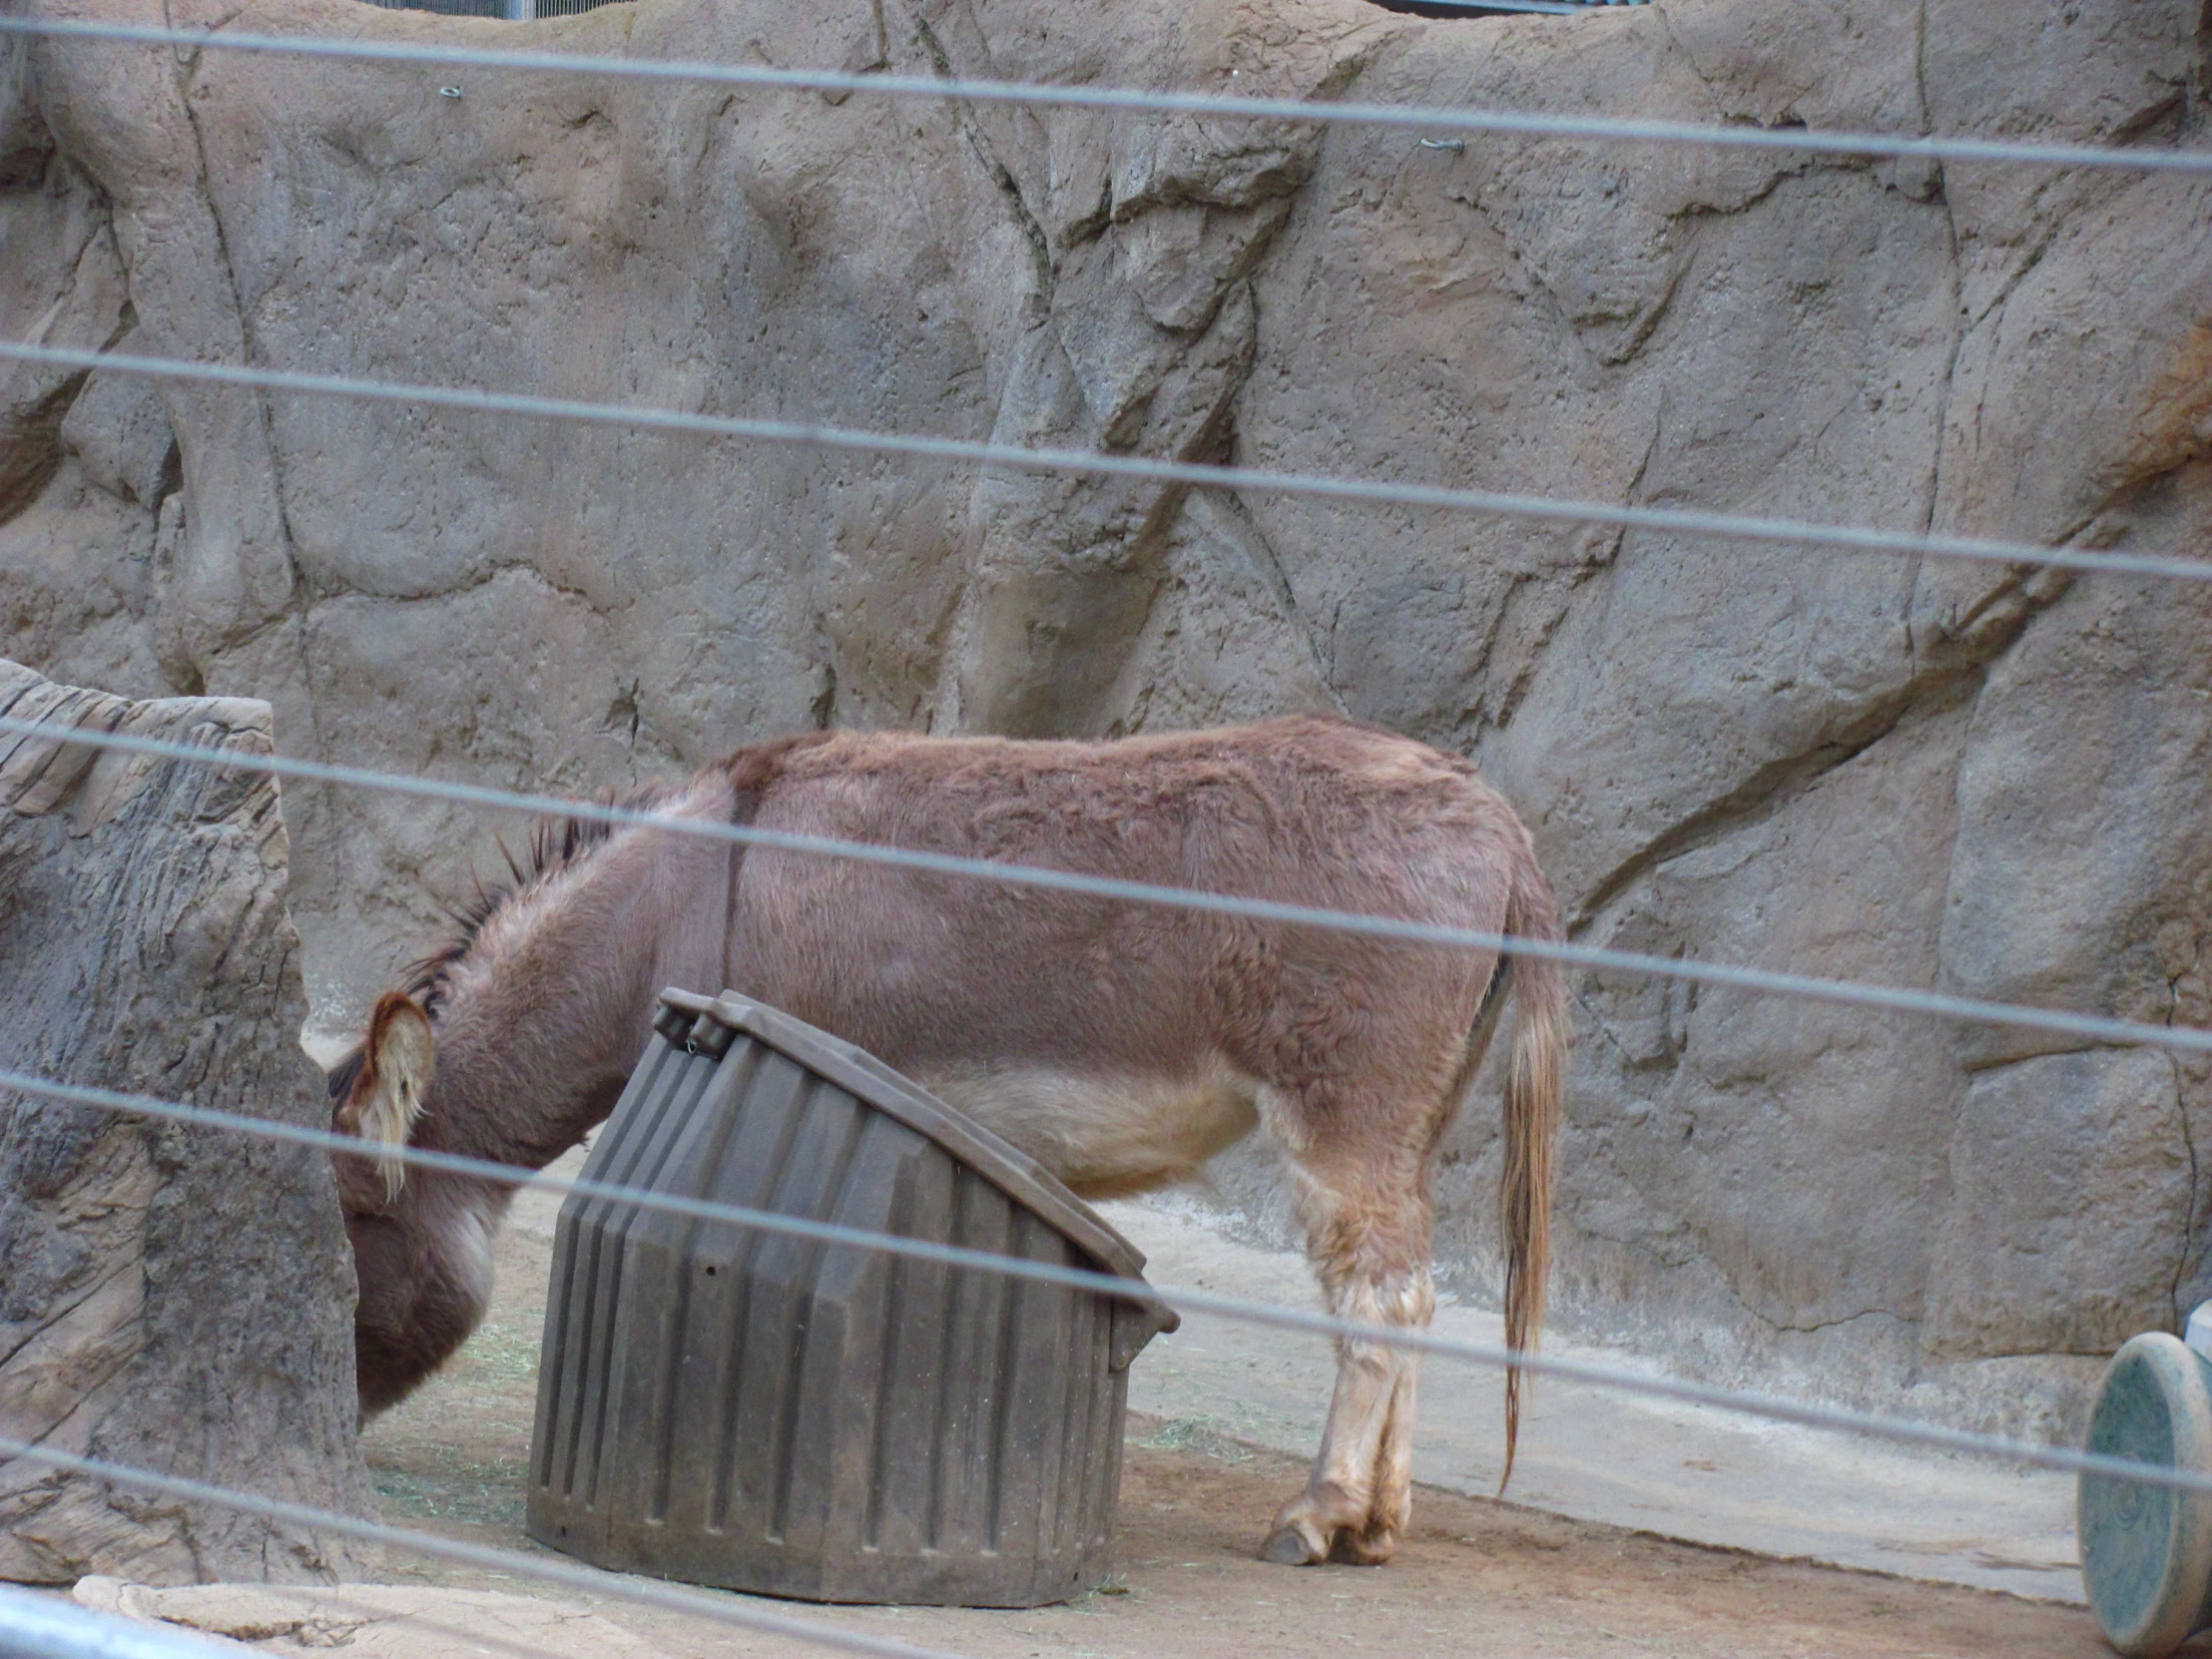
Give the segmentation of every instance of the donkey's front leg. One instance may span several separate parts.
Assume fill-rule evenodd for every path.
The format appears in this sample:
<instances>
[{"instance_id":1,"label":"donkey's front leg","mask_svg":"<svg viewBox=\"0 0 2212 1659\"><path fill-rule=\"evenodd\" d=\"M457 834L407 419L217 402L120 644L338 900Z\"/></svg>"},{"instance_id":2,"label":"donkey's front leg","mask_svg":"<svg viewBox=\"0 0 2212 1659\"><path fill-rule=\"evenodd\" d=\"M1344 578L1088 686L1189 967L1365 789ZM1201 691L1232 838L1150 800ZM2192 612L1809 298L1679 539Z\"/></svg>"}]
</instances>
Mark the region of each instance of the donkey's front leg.
<instances>
[{"instance_id":1,"label":"donkey's front leg","mask_svg":"<svg viewBox=\"0 0 2212 1659\"><path fill-rule=\"evenodd\" d=\"M1337 1340L1338 1375L1324 1438L1307 1488L1279 1511L1262 1553L1266 1559L1291 1566L1332 1560L1377 1566L1390 1557L1409 1520L1417 1356L1408 1351L1370 1341L1342 1337ZM1329 1286L1331 1311L1339 1317L1364 1324L1411 1330L1424 1329L1433 1315L1434 1295L1426 1265L1376 1277L1360 1277Z\"/></svg>"}]
</instances>

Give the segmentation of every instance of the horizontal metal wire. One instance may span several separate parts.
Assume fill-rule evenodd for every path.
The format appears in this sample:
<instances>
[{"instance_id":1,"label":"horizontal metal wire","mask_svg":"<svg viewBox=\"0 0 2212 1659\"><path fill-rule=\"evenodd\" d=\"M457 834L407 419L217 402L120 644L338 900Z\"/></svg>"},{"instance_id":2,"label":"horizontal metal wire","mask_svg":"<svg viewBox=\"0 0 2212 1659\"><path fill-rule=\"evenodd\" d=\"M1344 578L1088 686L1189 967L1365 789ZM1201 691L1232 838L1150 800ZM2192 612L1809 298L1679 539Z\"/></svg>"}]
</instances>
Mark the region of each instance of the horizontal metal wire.
<instances>
[{"instance_id":1,"label":"horizontal metal wire","mask_svg":"<svg viewBox=\"0 0 2212 1659\"><path fill-rule=\"evenodd\" d=\"M1727 148L1860 158L1895 157L2185 174L2212 173L2212 152L2118 148L1936 136L1841 132L1472 109L1218 95L741 65L478 48L419 41L344 40L48 19L0 18L0 34L38 35L459 68L502 69L629 79L962 100L972 102L1501 134Z\"/></svg>"},{"instance_id":2,"label":"horizontal metal wire","mask_svg":"<svg viewBox=\"0 0 2212 1659\"><path fill-rule=\"evenodd\" d=\"M0 1581L0 1659L239 1659L236 1644L218 1644L200 1633L165 1624L151 1625L99 1614L49 1595L37 1594Z\"/></svg>"},{"instance_id":3,"label":"horizontal metal wire","mask_svg":"<svg viewBox=\"0 0 2212 1659\"><path fill-rule=\"evenodd\" d=\"M667 830L737 843L1086 895L1428 944L1542 958L1577 966L1935 1017L2049 1031L2125 1046L2212 1053L2212 1031L2109 1018L1851 980L1841 980L1499 933L896 846L765 829L553 796L521 793L338 765L0 717L0 734L124 752L541 816Z\"/></svg>"},{"instance_id":4,"label":"horizontal metal wire","mask_svg":"<svg viewBox=\"0 0 2212 1659\"><path fill-rule=\"evenodd\" d=\"M1158 1284L767 1211L416 1148L374 1145L334 1132L118 1091L69 1084L0 1068L0 1089L68 1104L253 1136L360 1159L396 1158L410 1167L621 1204L672 1215L1089 1292L1280 1330L1389 1348L1496 1369L1508 1368L1677 1402L1726 1410L1807 1427L1848 1432L2067 1472L2101 1475L2156 1486L2212 1492L2212 1474L2008 1439L1871 1412L1811 1404L1504 1346L1474 1343L1184 1287Z\"/></svg>"},{"instance_id":5,"label":"horizontal metal wire","mask_svg":"<svg viewBox=\"0 0 2212 1659\"><path fill-rule=\"evenodd\" d=\"M83 1455L0 1434L0 1457L11 1457L189 1501L218 1505L280 1522L408 1549L486 1569L536 1579L593 1594L609 1596L758 1633L798 1640L881 1659L962 1659L955 1654L768 1611L734 1597L635 1576L606 1572L567 1560L456 1539Z\"/></svg>"},{"instance_id":6,"label":"horizontal metal wire","mask_svg":"<svg viewBox=\"0 0 2212 1659\"><path fill-rule=\"evenodd\" d=\"M813 423L477 390L0 341L0 358L163 379L230 384L315 396L410 404L566 422L741 438L842 451L891 454L1032 471L1066 472L1386 505L1402 505L1542 521L1588 523L1734 541L1795 542L1845 551L1900 554L2095 573L2200 581L2212 579L2212 560L2172 554L2114 552L1687 509L1645 507L1544 496L1180 461L1086 450L1031 447Z\"/></svg>"},{"instance_id":7,"label":"horizontal metal wire","mask_svg":"<svg viewBox=\"0 0 2212 1659\"><path fill-rule=\"evenodd\" d=\"M242 1645L236 1638L213 1640L198 1627L96 1612L84 1606L18 1590L0 1580L0 1659L236 1659ZM276 1597L312 1598L313 1610L332 1609L357 1615L364 1624L386 1622L397 1616L391 1608L374 1606L332 1584L260 1583L252 1586ZM403 1614L413 1628L454 1637L468 1650L501 1652L517 1659L545 1659L546 1648L528 1645L479 1629L465 1629L431 1613L416 1611ZM331 1645L346 1645L343 1633Z\"/></svg>"}]
</instances>

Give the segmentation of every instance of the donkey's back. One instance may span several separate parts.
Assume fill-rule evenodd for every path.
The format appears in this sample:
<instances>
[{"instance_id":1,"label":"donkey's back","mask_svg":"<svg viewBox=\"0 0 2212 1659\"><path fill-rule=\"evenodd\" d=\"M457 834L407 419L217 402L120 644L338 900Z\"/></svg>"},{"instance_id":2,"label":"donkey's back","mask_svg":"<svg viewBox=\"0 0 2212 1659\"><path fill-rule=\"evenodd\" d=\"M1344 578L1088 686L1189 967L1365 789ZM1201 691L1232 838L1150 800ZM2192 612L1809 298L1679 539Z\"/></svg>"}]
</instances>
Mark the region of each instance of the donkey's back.
<instances>
[{"instance_id":1,"label":"donkey's back","mask_svg":"<svg viewBox=\"0 0 2212 1659\"><path fill-rule=\"evenodd\" d=\"M1301 1090L1316 1073L1352 1063L1454 1072L1495 964L1492 955L861 862L756 848L740 864L730 962L734 986L847 1037L931 1085L1092 1194L1178 1177L1221 1145L1192 1145L1196 1158L1146 1171L1095 1169L1051 1136L1062 1085L1164 1109L1166 1093L1243 1085L1245 1129L1266 1090ZM752 815L757 827L1500 932L1516 885L1536 877L1526 834L1508 808L1465 764L1388 733L1338 722L1299 718L1243 728L1092 744L843 733L788 755Z\"/></svg>"}]
</instances>

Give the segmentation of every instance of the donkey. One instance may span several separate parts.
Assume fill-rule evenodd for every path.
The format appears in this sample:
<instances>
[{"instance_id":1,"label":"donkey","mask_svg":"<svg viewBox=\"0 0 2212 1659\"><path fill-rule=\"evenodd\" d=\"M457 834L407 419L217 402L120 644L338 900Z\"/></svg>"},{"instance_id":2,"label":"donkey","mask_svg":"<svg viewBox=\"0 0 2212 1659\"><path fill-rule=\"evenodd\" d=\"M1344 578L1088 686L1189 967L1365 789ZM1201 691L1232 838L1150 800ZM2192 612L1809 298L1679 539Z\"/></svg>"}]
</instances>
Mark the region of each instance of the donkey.
<instances>
[{"instance_id":1,"label":"donkey","mask_svg":"<svg viewBox=\"0 0 2212 1659\"><path fill-rule=\"evenodd\" d=\"M733 988L860 1045L1020 1147L1087 1198L1130 1195L1184 1179L1258 1126L1286 1153L1309 1255L1334 1315L1416 1331L1432 1318L1430 1165L1511 994L1515 1017L1504 1087L1501 1202L1507 1341L1526 1348L1541 1328L1567 1024L1556 962L1083 895L709 838L658 826L569 825L543 830L514 886L478 903L453 943L376 1004L363 1045L332 1075L333 1127L370 1145L336 1161L359 1281L356 1358L364 1415L402 1397L464 1342L489 1300L492 1241L511 1189L398 1163L400 1144L541 1168L607 1117L636 1061L661 987ZM1335 720L1298 718L1240 728L1090 743L825 732L742 750L679 785L647 789L629 804L678 818L879 843L1553 940L1556 908L1522 824L1465 762L1385 732ZM1277 1513L1262 1553L1285 1564L1385 1561L1408 1523L1415 1359L1395 1347L1344 1340L1326 1432L1309 1483ZM1520 1376L1506 1376L1506 1477L1517 1445Z\"/></svg>"}]
</instances>

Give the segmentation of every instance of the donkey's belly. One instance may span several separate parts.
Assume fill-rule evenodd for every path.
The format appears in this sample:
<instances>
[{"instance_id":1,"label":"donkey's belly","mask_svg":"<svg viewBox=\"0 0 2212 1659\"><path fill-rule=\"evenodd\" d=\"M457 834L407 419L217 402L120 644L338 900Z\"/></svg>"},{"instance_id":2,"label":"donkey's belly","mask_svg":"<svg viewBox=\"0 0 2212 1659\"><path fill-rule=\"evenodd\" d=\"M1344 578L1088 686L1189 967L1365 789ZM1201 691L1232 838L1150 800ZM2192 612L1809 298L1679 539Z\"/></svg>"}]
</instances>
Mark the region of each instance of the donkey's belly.
<instances>
[{"instance_id":1,"label":"donkey's belly","mask_svg":"<svg viewBox=\"0 0 2212 1659\"><path fill-rule=\"evenodd\" d=\"M1258 1122L1259 1083L1214 1055L1189 1077L1127 1072L1082 1074L1015 1062L965 1062L921 1069L917 1081L1029 1154L1083 1196L1103 1199L1187 1179L1206 1161L1249 1133Z\"/></svg>"}]
</instances>

